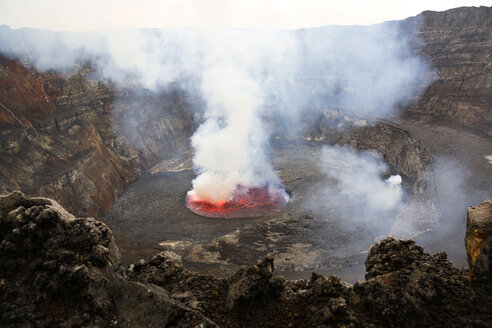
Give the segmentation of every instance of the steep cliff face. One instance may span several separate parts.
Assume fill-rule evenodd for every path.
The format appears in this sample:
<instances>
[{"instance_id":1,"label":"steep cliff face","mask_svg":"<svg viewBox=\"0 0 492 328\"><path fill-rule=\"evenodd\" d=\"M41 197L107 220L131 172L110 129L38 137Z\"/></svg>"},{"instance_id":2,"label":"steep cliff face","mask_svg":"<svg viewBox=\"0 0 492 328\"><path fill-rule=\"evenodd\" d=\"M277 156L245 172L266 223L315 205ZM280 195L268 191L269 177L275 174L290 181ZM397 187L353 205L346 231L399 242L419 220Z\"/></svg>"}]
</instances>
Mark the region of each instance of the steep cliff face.
<instances>
[{"instance_id":1,"label":"steep cliff face","mask_svg":"<svg viewBox=\"0 0 492 328\"><path fill-rule=\"evenodd\" d=\"M32 119L45 117L53 113L55 109L55 105L52 100L48 95L38 74L27 69L18 62L14 60L9 60L0 54L0 108L0 123L4 123L17 124L21 126L29 124Z\"/></svg>"},{"instance_id":2,"label":"steep cliff face","mask_svg":"<svg viewBox=\"0 0 492 328\"><path fill-rule=\"evenodd\" d=\"M22 66L18 62L4 58L0 63L0 150L2 154L0 161L0 191L21 189L27 192L57 198L67 208L78 213L87 213L100 216L107 212L115 200L129 183L134 180L158 160L187 150L188 139L193 129L193 122L190 111L178 92L173 91L157 96L136 94L131 90L117 95L111 85L92 79L90 66L86 65L69 74L63 75L52 73L41 74ZM140 131L126 131L133 114L138 115ZM115 110L115 98L118 98L118 108Z\"/></svg>"},{"instance_id":3,"label":"steep cliff face","mask_svg":"<svg viewBox=\"0 0 492 328\"><path fill-rule=\"evenodd\" d=\"M422 28L418 34L423 40L425 44L421 52L430 59L432 66L436 68L437 77L424 94L418 104L409 108L406 114L418 116L427 115L438 121L471 130L477 133L492 136L492 51L492 7L472 8L456 8L443 12L433 12L427 11L416 17L407 19L405 23L411 24L422 21Z\"/></svg>"},{"instance_id":4,"label":"steep cliff face","mask_svg":"<svg viewBox=\"0 0 492 328\"><path fill-rule=\"evenodd\" d=\"M58 197L67 208L81 212L88 212L94 215L104 213L118 194L135 174L129 164L117 159L115 154L105 146L98 131L89 119L90 115L104 117L104 112L110 109L112 95L109 89L97 90L98 86L85 81L85 72L81 70L64 79L54 74L39 74L21 66L13 61L4 61L2 67L2 85L14 86L21 83L21 88L12 87L4 93L0 101L5 105L4 113L8 110L24 124L5 119L0 141L2 152L0 181L2 190L21 188L28 192ZM30 83L23 83L24 76L30 76ZM83 197L81 190L88 190ZM90 102L92 106L85 107ZM77 195L82 196L77 200Z\"/></svg>"}]
</instances>

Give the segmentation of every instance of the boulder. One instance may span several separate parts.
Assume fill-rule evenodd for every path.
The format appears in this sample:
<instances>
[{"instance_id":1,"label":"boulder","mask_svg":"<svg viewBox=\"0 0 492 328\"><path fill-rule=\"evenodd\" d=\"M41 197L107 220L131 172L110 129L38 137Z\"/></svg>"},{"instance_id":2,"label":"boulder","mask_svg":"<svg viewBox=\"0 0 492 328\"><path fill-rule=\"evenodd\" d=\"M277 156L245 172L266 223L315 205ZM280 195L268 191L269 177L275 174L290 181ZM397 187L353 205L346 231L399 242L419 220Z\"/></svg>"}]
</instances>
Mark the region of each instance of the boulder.
<instances>
[{"instance_id":1,"label":"boulder","mask_svg":"<svg viewBox=\"0 0 492 328\"><path fill-rule=\"evenodd\" d=\"M472 286L484 288L492 293L492 198L484 202L479 206L474 206L468 207L467 216L467 228L465 240L469 269L470 278Z\"/></svg>"}]
</instances>

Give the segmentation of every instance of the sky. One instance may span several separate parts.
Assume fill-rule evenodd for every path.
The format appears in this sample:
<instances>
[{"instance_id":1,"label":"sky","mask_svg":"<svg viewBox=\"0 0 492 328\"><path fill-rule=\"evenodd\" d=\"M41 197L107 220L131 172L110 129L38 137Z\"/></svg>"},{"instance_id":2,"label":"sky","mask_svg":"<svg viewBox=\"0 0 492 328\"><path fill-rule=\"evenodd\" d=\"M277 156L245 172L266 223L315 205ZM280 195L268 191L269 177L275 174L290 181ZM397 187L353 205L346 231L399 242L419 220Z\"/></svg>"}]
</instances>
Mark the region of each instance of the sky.
<instances>
[{"instance_id":1,"label":"sky","mask_svg":"<svg viewBox=\"0 0 492 328\"><path fill-rule=\"evenodd\" d=\"M88 30L151 27L165 28L188 27L236 27L266 30L306 28L327 25L368 25L390 20L397 20L416 15L425 10L439 11L462 6L492 6L492 0L414 0L410 1L390 0L215 0L74 0L0 0L0 25L4 24L14 28L28 27L55 30Z\"/></svg>"}]
</instances>

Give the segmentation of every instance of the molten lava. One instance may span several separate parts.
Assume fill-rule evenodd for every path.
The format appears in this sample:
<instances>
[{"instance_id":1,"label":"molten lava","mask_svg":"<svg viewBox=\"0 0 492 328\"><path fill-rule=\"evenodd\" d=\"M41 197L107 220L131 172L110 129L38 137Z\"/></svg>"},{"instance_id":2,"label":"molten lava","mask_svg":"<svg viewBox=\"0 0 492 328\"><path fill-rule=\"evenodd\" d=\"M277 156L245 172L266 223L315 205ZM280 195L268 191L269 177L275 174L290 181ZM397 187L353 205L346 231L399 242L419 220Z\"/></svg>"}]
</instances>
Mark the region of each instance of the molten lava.
<instances>
[{"instance_id":1,"label":"molten lava","mask_svg":"<svg viewBox=\"0 0 492 328\"><path fill-rule=\"evenodd\" d=\"M256 217L269 215L278 212L285 207L288 201L288 197L284 190L276 187L254 187L252 188L238 187L231 200L215 202L213 203L204 201L200 199L192 192L188 194L186 201L186 207L196 214L207 217L220 218Z\"/></svg>"}]
</instances>

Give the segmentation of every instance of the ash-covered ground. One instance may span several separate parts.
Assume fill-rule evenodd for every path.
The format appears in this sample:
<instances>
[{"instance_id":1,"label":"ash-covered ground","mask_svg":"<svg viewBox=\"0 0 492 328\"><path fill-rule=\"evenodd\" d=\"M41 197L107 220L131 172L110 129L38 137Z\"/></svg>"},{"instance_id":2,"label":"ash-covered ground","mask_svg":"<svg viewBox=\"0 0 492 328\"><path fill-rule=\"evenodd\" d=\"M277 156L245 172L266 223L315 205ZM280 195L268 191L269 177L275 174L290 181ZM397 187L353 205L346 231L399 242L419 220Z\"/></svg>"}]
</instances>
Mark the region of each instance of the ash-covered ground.
<instances>
[{"instance_id":1,"label":"ash-covered ground","mask_svg":"<svg viewBox=\"0 0 492 328\"><path fill-rule=\"evenodd\" d=\"M365 233L363 226L347 226L328 210L324 216L313 215L306 207L309 200L320 204L320 208L341 208L350 204L335 205L340 199L325 200L316 198L318 182L325 179L317 166L321 146L319 142L283 141L277 143L277 148L273 151L275 160L274 165L291 197L286 209L280 213L268 217L233 219L216 219L199 216L186 209L184 202L187 192L191 187L191 181L196 175L186 166L182 166L182 170L157 172L143 177L131 185L113 207L106 218L108 224L129 237L159 244L167 249L171 249L182 255L187 263L201 272L228 273L240 266L256 262L258 258L271 255L277 258L277 266L280 271L307 271L315 269L323 270L362 264L366 256L366 249L373 243L375 236Z\"/></svg>"}]
</instances>

